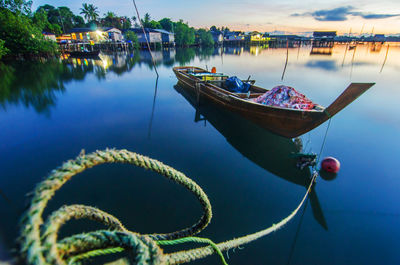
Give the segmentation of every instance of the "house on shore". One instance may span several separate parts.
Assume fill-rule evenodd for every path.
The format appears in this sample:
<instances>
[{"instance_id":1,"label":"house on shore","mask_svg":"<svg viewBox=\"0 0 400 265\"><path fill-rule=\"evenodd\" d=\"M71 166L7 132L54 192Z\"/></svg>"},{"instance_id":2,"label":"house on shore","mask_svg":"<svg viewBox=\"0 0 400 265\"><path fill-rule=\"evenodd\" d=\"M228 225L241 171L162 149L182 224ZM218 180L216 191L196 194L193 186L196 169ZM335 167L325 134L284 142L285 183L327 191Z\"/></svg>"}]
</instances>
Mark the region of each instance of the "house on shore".
<instances>
[{"instance_id":1,"label":"house on shore","mask_svg":"<svg viewBox=\"0 0 400 265\"><path fill-rule=\"evenodd\" d=\"M125 34L127 31L131 31L133 32L137 35L139 44L142 46L145 46L147 41L151 44L154 45L158 43L161 44L162 42L162 34L154 29L144 28L144 33L142 28L130 28L125 31Z\"/></svg>"},{"instance_id":2,"label":"house on shore","mask_svg":"<svg viewBox=\"0 0 400 265\"><path fill-rule=\"evenodd\" d=\"M121 30L118 29L113 27L107 27L103 28L98 29L103 32L107 35L108 39L108 41L115 42L122 42L123 40L123 36Z\"/></svg>"},{"instance_id":3,"label":"house on shore","mask_svg":"<svg viewBox=\"0 0 400 265\"><path fill-rule=\"evenodd\" d=\"M174 46L175 44L175 34L171 32L165 30L159 29L154 29L154 31L159 32L161 35L162 44L165 46Z\"/></svg>"},{"instance_id":4,"label":"house on shore","mask_svg":"<svg viewBox=\"0 0 400 265\"><path fill-rule=\"evenodd\" d=\"M235 32L228 32L224 37L224 41L230 42L234 42L243 41L245 40L244 34L243 36L242 32L238 31L233 31Z\"/></svg>"},{"instance_id":5,"label":"house on shore","mask_svg":"<svg viewBox=\"0 0 400 265\"><path fill-rule=\"evenodd\" d=\"M334 40L337 35L336 31L314 31L313 33L313 37L314 41L334 41Z\"/></svg>"},{"instance_id":6,"label":"house on shore","mask_svg":"<svg viewBox=\"0 0 400 265\"><path fill-rule=\"evenodd\" d=\"M81 43L79 42L87 43L92 42L96 43L103 42L121 42L123 39L120 29L108 27L110 28L99 28L95 29L89 28L74 28L66 32L71 35L71 38L72 42L76 42Z\"/></svg>"}]
</instances>

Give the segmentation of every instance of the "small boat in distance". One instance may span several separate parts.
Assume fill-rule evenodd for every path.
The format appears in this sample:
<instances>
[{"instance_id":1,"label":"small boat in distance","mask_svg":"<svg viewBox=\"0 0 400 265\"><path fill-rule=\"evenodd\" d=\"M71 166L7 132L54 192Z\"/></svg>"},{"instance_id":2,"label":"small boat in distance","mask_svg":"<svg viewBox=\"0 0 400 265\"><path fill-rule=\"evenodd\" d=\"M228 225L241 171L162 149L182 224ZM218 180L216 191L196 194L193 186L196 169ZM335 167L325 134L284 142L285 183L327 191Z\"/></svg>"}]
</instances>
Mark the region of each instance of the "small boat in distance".
<instances>
[{"instance_id":1,"label":"small boat in distance","mask_svg":"<svg viewBox=\"0 0 400 265\"><path fill-rule=\"evenodd\" d=\"M94 50L96 51L71 51L67 53L69 53L71 57L82 58L89 58L98 57L98 56L100 52L99 50Z\"/></svg>"},{"instance_id":2,"label":"small boat in distance","mask_svg":"<svg viewBox=\"0 0 400 265\"><path fill-rule=\"evenodd\" d=\"M196 94L198 104L204 98L231 111L235 112L259 126L279 135L289 138L297 137L315 128L333 116L357 98L376 83L351 83L347 88L331 105L326 108L319 105L314 109L309 110L288 108L266 105L257 103L252 100L266 93L268 90L254 85L255 80L243 80L251 85L248 93L234 93L227 90L225 86L225 80L229 77L222 74L215 74L207 71L201 68L189 66L174 67L173 70L179 81L182 85Z\"/></svg>"}]
</instances>

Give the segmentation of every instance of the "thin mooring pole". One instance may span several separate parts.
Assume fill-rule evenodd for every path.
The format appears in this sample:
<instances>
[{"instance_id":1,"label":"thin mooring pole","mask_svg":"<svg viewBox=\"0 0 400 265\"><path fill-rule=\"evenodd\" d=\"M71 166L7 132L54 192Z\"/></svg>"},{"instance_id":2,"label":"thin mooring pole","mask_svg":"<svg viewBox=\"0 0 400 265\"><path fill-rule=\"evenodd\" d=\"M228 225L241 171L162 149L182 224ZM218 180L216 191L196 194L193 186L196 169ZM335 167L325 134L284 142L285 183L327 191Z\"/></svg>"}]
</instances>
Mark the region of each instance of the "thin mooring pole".
<instances>
[{"instance_id":1,"label":"thin mooring pole","mask_svg":"<svg viewBox=\"0 0 400 265\"><path fill-rule=\"evenodd\" d=\"M136 5L135 0L132 0L136 11L139 22L143 31L144 37L145 37L147 46L151 56L153 65L156 73L157 75L158 78L159 76L157 69L152 52L151 51L150 45L144 28L142 22L140 18L140 15Z\"/></svg>"}]
</instances>

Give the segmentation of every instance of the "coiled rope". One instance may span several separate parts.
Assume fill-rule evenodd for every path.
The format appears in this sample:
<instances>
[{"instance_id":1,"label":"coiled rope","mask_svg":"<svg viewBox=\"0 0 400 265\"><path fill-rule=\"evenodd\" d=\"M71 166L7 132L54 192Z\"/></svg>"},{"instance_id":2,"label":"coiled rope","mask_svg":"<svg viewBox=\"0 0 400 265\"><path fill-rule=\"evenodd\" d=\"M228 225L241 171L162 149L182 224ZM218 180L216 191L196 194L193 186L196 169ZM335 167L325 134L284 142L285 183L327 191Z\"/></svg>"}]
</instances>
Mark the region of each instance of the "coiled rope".
<instances>
[{"instance_id":1,"label":"coiled rope","mask_svg":"<svg viewBox=\"0 0 400 265\"><path fill-rule=\"evenodd\" d=\"M103 151L97 151L87 155L81 154L74 160L67 161L60 167L52 171L47 178L36 186L30 206L21 221L21 252L29 264L72 264L91 257L125 251L132 251L134 264L152 265L161 264L181 264L205 257L215 253L219 254L224 264L226 263L221 252L248 243L279 229L294 217L303 204L317 175L315 171L306 193L298 207L287 217L268 228L255 233L221 243L215 244L211 240L192 236L203 230L211 222L212 212L211 205L207 196L199 185L182 173L163 163L145 156L125 150L107 149ZM172 233L143 235L127 230L117 218L96 208L82 205L76 205L64 206L50 215L43 226L42 214L49 200L54 196L55 192L73 176L87 169L105 163L127 163L154 171L183 186L197 197L203 209L203 214L197 223L187 228ZM107 226L109 230L102 230L74 235L57 241L58 230L70 219L81 219L83 218L99 222ZM172 245L187 242L208 243L210 246L166 254L162 250L158 245Z\"/></svg>"}]
</instances>

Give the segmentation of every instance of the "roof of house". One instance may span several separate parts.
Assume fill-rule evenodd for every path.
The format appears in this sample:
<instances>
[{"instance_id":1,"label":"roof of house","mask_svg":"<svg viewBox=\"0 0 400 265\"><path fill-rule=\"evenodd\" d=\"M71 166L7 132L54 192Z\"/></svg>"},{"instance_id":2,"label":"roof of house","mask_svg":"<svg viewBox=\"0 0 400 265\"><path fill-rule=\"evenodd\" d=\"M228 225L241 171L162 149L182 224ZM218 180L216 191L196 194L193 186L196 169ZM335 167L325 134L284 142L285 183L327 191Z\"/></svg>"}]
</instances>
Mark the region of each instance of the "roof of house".
<instances>
[{"instance_id":1,"label":"roof of house","mask_svg":"<svg viewBox=\"0 0 400 265\"><path fill-rule=\"evenodd\" d=\"M85 28L73 28L69 30L68 29L67 33L77 33L90 32L94 31L97 29Z\"/></svg>"},{"instance_id":2,"label":"roof of house","mask_svg":"<svg viewBox=\"0 0 400 265\"><path fill-rule=\"evenodd\" d=\"M109 31L113 29L118 31L122 31L114 27L103 27L101 28L97 28L100 30L105 31Z\"/></svg>"},{"instance_id":3,"label":"roof of house","mask_svg":"<svg viewBox=\"0 0 400 265\"><path fill-rule=\"evenodd\" d=\"M108 31L112 29L114 29L120 31L119 29L112 27L105 27L101 28L73 28L67 31L67 33L78 33L91 32L99 30L102 31Z\"/></svg>"},{"instance_id":4,"label":"roof of house","mask_svg":"<svg viewBox=\"0 0 400 265\"><path fill-rule=\"evenodd\" d=\"M166 34L174 34L174 33L161 29L154 29L154 31L161 32L159 33Z\"/></svg>"},{"instance_id":5,"label":"roof of house","mask_svg":"<svg viewBox=\"0 0 400 265\"><path fill-rule=\"evenodd\" d=\"M143 29L141 28L129 28L131 29L127 29L123 32L130 31L132 31L136 33L143 33ZM144 28L145 32L148 33L162 33L160 32L159 32L154 29L148 28Z\"/></svg>"}]
</instances>

